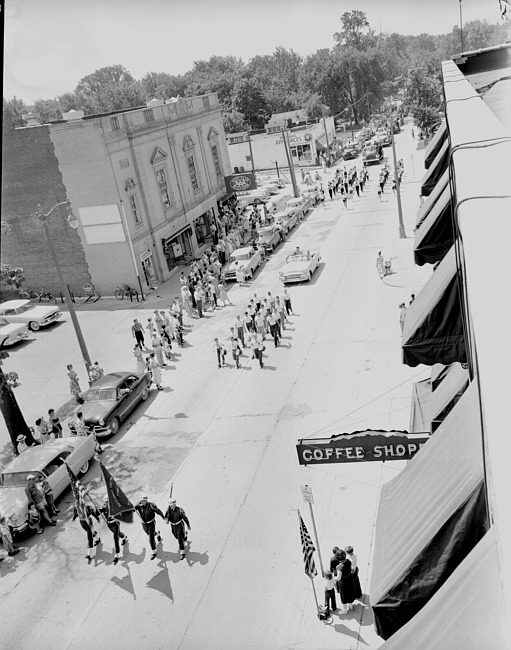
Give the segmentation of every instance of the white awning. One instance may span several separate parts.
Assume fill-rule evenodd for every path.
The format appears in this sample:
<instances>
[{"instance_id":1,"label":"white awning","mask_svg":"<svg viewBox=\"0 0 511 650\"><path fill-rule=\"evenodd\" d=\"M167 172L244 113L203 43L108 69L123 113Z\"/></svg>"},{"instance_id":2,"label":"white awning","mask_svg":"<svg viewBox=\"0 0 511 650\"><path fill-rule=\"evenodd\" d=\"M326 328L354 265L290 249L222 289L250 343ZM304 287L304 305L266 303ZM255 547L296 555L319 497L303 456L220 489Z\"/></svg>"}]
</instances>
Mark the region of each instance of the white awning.
<instances>
[{"instance_id":1,"label":"white awning","mask_svg":"<svg viewBox=\"0 0 511 650\"><path fill-rule=\"evenodd\" d=\"M432 192L426 199L417 212L416 227L419 227L426 218L449 183L449 170L447 169L440 178Z\"/></svg>"},{"instance_id":2,"label":"white awning","mask_svg":"<svg viewBox=\"0 0 511 650\"><path fill-rule=\"evenodd\" d=\"M474 381L436 432L395 479L385 484L381 490L376 527L374 556L370 590L370 599L373 606L381 600L408 569L440 529L476 489L483 479L482 447L477 387Z\"/></svg>"},{"instance_id":3,"label":"white awning","mask_svg":"<svg viewBox=\"0 0 511 650\"><path fill-rule=\"evenodd\" d=\"M451 191L449 184L446 184L441 194L415 232L414 255L415 263L420 266L426 263L435 263L441 260L452 245L455 238L452 218Z\"/></svg>"},{"instance_id":4,"label":"white awning","mask_svg":"<svg viewBox=\"0 0 511 650\"><path fill-rule=\"evenodd\" d=\"M430 414L432 394L431 387L431 383L430 379L426 379L419 382L414 383L412 389L412 400L410 418L410 424L409 429L410 433L430 432L431 426L431 418Z\"/></svg>"},{"instance_id":5,"label":"white awning","mask_svg":"<svg viewBox=\"0 0 511 650\"><path fill-rule=\"evenodd\" d=\"M424 160L424 165L427 170L430 167L435 158L444 142L447 135L447 124L445 120L444 120L439 128L434 135L430 142L425 151Z\"/></svg>"},{"instance_id":6,"label":"white awning","mask_svg":"<svg viewBox=\"0 0 511 650\"><path fill-rule=\"evenodd\" d=\"M497 560L498 552L495 527L489 530L431 599L412 619L381 646L379 650L401 650L405 649L422 650L480 650L487 648L503 650L510 647L508 632L505 628L506 614L501 596L501 577Z\"/></svg>"},{"instance_id":7,"label":"white awning","mask_svg":"<svg viewBox=\"0 0 511 650\"><path fill-rule=\"evenodd\" d=\"M448 167L449 151L449 141L447 138L421 181L421 194L424 196L429 196L433 190L436 184Z\"/></svg>"},{"instance_id":8,"label":"white awning","mask_svg":"<svg viewBox=\"0 0 511 650\"><path fill-rule=\"evenodd\" d=\"M455 361L466 362L466 354L463 327L463 318L458 283L455 249L453 245L438 267L407 310L402 338L403 362L412 367L421 364L432 365L436 363L444 363L449 364Z\"/></svg>"}]
</instances>

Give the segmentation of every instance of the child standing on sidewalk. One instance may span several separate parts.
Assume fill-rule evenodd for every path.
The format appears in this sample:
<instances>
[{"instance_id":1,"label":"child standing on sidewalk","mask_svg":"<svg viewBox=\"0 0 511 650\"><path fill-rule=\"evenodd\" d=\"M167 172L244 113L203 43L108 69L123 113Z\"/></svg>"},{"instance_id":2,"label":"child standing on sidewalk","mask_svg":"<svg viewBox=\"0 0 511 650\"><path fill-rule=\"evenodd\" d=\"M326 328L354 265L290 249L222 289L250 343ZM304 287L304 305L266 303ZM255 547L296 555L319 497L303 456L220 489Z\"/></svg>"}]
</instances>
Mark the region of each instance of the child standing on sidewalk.
<instances>
[{"instance_id":1,"label":"child standing on sidewalk","mask_svg":"<svg viewBox=\"0 0 511 650\"><path fill-rule=\"evenodd\" d=\"M337 610L335 592L335 581L331 572L327 572L324 574L325 580L325 607L329 607L332 612Z\"/></svg>"}]
</instances>

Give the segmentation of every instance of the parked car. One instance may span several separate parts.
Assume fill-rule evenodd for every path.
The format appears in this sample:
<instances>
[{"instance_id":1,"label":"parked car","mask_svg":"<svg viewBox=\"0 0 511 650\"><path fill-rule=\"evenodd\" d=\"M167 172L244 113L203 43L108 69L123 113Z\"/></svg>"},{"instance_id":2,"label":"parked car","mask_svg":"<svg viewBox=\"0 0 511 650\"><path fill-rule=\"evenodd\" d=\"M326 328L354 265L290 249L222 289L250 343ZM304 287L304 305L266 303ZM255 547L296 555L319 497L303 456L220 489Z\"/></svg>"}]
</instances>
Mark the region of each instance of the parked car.
<instances>
[{"instance_id":1,"label":"parked car","mask_svg":"<svg viewBox=\"0 0 511 650\"><path fill-rule=\"evenodd\" d=\"M286 209L294 210L297 217L299 219L303 218L307 213L310 209L311 205L308 197L302 196L288 200L286 205Z\"/></svg>"},{"instance_id":2,"label":"parked car","mask_svg":"<svg viewBox=\"0 0 511 650\"><path fill-rule=\"evenodd\" d=\"M279 212L274 215L274 223L280 225L282 228L284 235L286 235L296 226L298 222L298 218L295 211L287 209L285 211Z\"/></svg>"},{"instance_id":3,"label":"parked car","mask_svg":"<svg viewBox=\"0 0 511 650\"><path fill-rule=\"evenodd\" d=\"M262 189L266 190L271 194L276 194L278 191L279 187L277 182L268 181L270 182L266 182L262 185Z\"/></svg>"},{"instance_id":4,"label":"parked car","mask_svg":"<svg viewBox=\"0 0 511 650\"><path fill-rule=\"evenodd\" d=\"M277 229L273 225L260 228L258 232L258 236L255 242L258 247L262 246L266 253L270 254L281 241L280 235Z\"/></svg>"},{"instance_id":5,"label":"parked car","mask_svg":"<svg viewBox=\"0 0 511 650\"><path fill-rule=\"evenodd\" d=\"M20 533L28 527L28 502L25 490L27 483L27 477L31 474L35 475L38 482L47 479L52 489L55 500L59 497L70 484L70 478L65 463L67 463L75 475L84 474L88 471L91 459L94 457L96 444L93 436L81 436L76 438L68 437L50 441L44 444L29 448L5 467L0 476L0 511L15 534Z\"/></svg>"},{"instance_id":6,"label":"parked car","mask_svg":"<svg viewBox=\"0 0 511 650\"><path fill-rule=\"evenodd\" d=\"M35 305L29 300L18 299L20 300L11 300L0 304L0 316L3 316L9 323L22 323L28 325L29 330L36 331L43 327L47 326L61 318L62 315L58 307L52 306Z\"/></svg>"},{"instance_id":7,"label":"parked car","mask_svg":"<svg viewBox=\"0 0 511 650\"><path fill-rule=\"evenodd\" d=\"M131 372L122 371L106 374L93 384L89 390L83 395L84 404L80 407L87 429L99 439L114 435L119 431L121 423L141 401L147 400L152 379L150 373L144 372Z\"/></svg>"},{"instance_id":8,"label":"parked car","mask_svg":"<svg viewBox=\"0 0 511 650\"><path fill-rule=\"evenodd\" d=\"M343 159L346 160L351 160L357 158L360 154L360 148L355 143L347 145L344 149L343 154Z\"/></svg>"},{"instance_id":9,"label":"parked car","mask_svg":"<svg viewBox=\"0 0 511 650\"><path fill-rule=\"evenodd\" d=\"M320 189L319 185L314 184L305 187L302 191L302 196L308 199L311 207L316 205L320 199Z\"/></svg>"},{"instance_id":10,"label":"parked car","mask_svg":"<svg viewBox=\"0 0 511 650\"><path fill-rule=\"evenodd\" d=\"M310 281L315 271L319 266L321 258L319 250L309 250L305 251L296 251L292 254L287 256L285 265L279 273L279 280L284 283Z\"/></svg>"},{"instance_id":11,"label":"parked car","mask_svg":"<svg viewBox=\"0 0 511 650\"><path fill-rule=\"evenodd\" d=\"M10 323L4 318L0 316L0 345L3 340L3 346L7 347L25 339L28 335L28 329L26 325L23 325L14 323Z\"/></svg>"},{"instance_id":12,"label":"parked car","mask_svg":"<svg viewBox=\"0 0 511 650\"><path fill-rule=\"evenodd\" d=\"M238 266L241 265L244 267L245 279L250 279L262 261L262 254L260 250L256 250L251 246L247 247L240 248L232 252L229 261L229 265L225 273L226 280L231 281L236 281L236 271Z\"/></svg>"}]
</instances>

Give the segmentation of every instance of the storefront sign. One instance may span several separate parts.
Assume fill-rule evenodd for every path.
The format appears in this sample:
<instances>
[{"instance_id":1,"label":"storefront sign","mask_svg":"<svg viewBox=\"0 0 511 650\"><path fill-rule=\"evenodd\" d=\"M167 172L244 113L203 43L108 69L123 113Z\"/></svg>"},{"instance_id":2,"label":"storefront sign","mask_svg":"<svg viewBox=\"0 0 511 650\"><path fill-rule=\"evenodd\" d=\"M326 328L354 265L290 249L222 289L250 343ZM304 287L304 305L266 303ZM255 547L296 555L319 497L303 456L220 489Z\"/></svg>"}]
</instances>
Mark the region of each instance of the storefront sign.
<instances>
[{"instance_id":1,"label":"storefront sign","mask_svg":"<svg viewBox=\"0 0 511 650\"><path fill-rule=\"evenodd\" d=\"M364 462L392 460L409 460L417 453L430 437L428 433L410 433L403 431L364 430L359 432L340 434L327 439L301 439L297 445L299 464L304 465L337 463Z\"/></svg>"},{"instance_id":2,"label":"storefront sign","mask_svg":"<svg viewBox=\"0 0 511 650\"><path fill-rule=\"evenodd\" d=\"M300 134L295 134L289 133L289 141L290 145L303 144L310 143L313 138L312 133L308 132ZM279 138L281 139L276 140L275 145L279 145L283 143L283 139Z\"/></svg>"},{"instance_id":3,"label":"storefront sign","mask_svg":"<svg viewBox=\"0 0 511 650\"><path fill-rule=\"evenodd\" d=\"M226 188L227 192L239 192L251 190L256 189L257 185L256 178L254 173L241 173L243 174L238 174L224 177L225 179Z\"/></svg>"}]
</instances>

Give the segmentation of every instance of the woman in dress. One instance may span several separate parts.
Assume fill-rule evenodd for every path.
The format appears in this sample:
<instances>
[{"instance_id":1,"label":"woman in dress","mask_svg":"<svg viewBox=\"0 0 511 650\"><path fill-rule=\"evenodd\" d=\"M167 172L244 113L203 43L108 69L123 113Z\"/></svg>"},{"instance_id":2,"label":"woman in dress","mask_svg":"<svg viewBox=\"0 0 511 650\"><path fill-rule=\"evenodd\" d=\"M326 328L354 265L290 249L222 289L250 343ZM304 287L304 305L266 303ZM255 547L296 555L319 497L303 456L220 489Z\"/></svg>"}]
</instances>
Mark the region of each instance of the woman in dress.
<instances>
[{"instance_id":1,"label":"woman in dress","mask_svg":"<svg viewBox=\"0 0 511 650\"><path fill-rule=\"evenodd\" d=\"M181 290L183 305L189 318L193 318L193 310L192 301L191 297L190 292L187 286L183 286Z\"/></svg>"},{"instance_id":2,"label":"woman in dress","mask_svg":"<svg viewBox=\"0 0 511 650\"><path fill-rule=\"evenodd\" d=\"M355 593L351 570L352 566L350 561L347 557L345 551L341 550L339 553L340 561L336 569L336 582L337 590L340 595L341 602L343 606L341 609L341 614L346 613L353 608L353 602L355 599Z\"/></svg>"},{"instance_id":3,"label":"woman in dress","mask_svg":"<svg viewBox=\"0 0 511 650\"><path fill-rule=\"evenodd\" d=\"M358 575L359 571L357 561L357 557L354 553L354 550L352 546L346 546L345 550L347 557L350 561L352 566L351 565L352 578L354 585L354 599L360 599L362 596L362 591Z\"/></svg>"},{"instance_id":4,"label":"woman in dress","mask_svg":"<svg viewBox=\"0 0 511 650\"><path fill-rule=\"evenodd\" d=\"M164 321L160 315L160 313L158 310L154 310L154 318L153 318L155 326L156 326L158 334L161 335L161 327Z\"/></svg>"},{"instance_id":5,"label":"woman in dress","mask_svg":"<svg viewBox=\"0 0 511 650\"><path fill-rule=\"evenodd\" d=\"M149 359L149 364L151 371L154 383L156 384L158 390L163 390L162 383L162 378L160 366L159 366L154 353L151 353Z\"/></svg>"},{"instance_id":6,"label":"woman in dress","mask_svg":"<svg viewBox=\"0 0 511 650\"><path fill-rule=\"evenodd\" d=\"M81 390L78 379L78 375L74 370L72 364L67 364L67 373L69 380L70 391L71 393L79 404L82 404L84 401L81 395Z\"/></svg>"},{"instance_id":7,"label":"woman in dress","mask_svg":"<svg viewBox=\"0 0 511 650\"><path fill-rule=\"evenodd\" d=\"M223 282L220 282L218 286L219 286L219 297L221 301L222 301L224 306L227 304L232 305L231 301L229 300L225 285Z\"/></svg>"},{"instance_id":8,"label":"woman in dress","mask_svg":"<svg viewBox=\"0 0 511 650\"><path fill-rule=\"evenodd\" d=\"M163 354L163 347L161 338L158 333L154 333L151 342L152 342L152 346L158 363L160 367L166 365Z\"/></svg>"},{"instance_id":9,"label":"woman in dress","mask_svg":"<svg viewBox=\"0 0 511 650\"><path fill-rule=\"evenodd\" d=\"M134 347L133 354L136 359L136 370L139 372L146 372L146 367L145 363L143 359L143 355L142 350L140 344L137 343Z\"/></svg>"}]
</instances>

